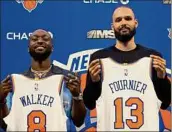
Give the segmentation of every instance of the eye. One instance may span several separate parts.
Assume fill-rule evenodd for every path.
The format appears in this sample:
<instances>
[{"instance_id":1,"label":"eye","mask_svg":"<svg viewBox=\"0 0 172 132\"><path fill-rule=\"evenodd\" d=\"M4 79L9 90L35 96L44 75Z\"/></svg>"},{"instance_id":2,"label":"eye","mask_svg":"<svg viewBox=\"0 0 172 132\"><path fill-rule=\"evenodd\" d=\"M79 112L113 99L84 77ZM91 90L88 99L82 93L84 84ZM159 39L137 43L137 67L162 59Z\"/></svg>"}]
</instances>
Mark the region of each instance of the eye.
<instances>
[{"instance_id":1,"label":"eye","mask_svg":"<svg viewBox=\"0 0 172 132\"><path fill-rule=\"evenodd\" d=\"M125 20L128 21L132 20L132 17L131 16L127 16L126 15Z\"/></svg>"},{"instance_id":2,"label":"eye","mask_svg":"<svg viewBox=\"0 0 172 132\"><path fill-rule=\"evenodd\" d=\"M115 22L120 22L122 19L123 18L119 17L115 19Z\"/></svg>"},{"instance_id":3,"label":"eye","mask_svg":"<svg viewBox=\"0 0 172 132\"><path fill-rule=\"evenodd\" d=\"M51 39L47 36L46 36L44 37L43 38L44 41L49 41Z\"/></svg>"},{"instance_id":4,"label":"eye","mask_svg":"<svg viewBox=\"0 0 172 132\"><path fill-rule=\"evenodd\" d=\"M39 39L36 37L32 37L31 40L33 41L37 41Z\"/></svg>"}]
</instances>

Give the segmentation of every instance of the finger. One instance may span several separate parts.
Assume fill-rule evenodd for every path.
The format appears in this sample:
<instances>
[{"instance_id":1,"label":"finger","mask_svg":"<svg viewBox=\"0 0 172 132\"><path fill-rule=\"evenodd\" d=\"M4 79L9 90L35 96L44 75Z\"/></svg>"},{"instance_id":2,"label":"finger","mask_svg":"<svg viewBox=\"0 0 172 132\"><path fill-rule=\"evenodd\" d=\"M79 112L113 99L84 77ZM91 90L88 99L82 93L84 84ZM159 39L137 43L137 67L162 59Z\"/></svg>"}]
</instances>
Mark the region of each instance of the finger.
<instances>
[{"instance_id":1,"label":"finger","mask_svg":"<svg viewBox=\"0 0 172 132\"><path fill-rule=\"evenodd\" d=\"M154 57L156 56L152 57L150 57L154 60L158 60L164 63L165 64L166 64L166 60L158 56Z\"/></svg>"},{"instance_id":2,"label":"finger","mask_svg":"<svg viewBox=\"0 0 172 132\"><path fill-rule=\"evenodd\" d=\"M74 75L78 77L78 72L75 72Z\"/></svg>"},{"instance_id":3,"label":"finger","mask_svg":"<svg viewBox=\"0 0 172 132\"><path fill-rule=\"evenodd\" d=\"M154 68L158 71L166 72L167 71L163 68L157 65L153 65Z\"/></svg>"},{"instance_id":4,"label":"finger","mask_svg":"<svg viewBox=\"0 0 172 132\"><path fill-rule=\"evenodd\" d=\"M68 82L69 81L69 77L65 76L64 77L65 82Z\"/></svg>"},{"instance_id":5,"label":"finger","mask_svg":"<svg viewBox=\"0 0 172 132\"><path fill-rule=\"evenodd\" d=\"M7 93L12 91L12 88L11 87L7 87L3 89L3 93Z\"/></svg>"},{"instance_id":6,"label":"finger","mask_svg":"<svg viewBox=\"0 0 172 132\"><path fill-rule=\"evenodd\" d=\"M96 76L101 73L101 69L99 69L92 75L95 76Z\"/></svg>"},{"instance_id":7,"label":"finger","mask_svg":"<svg viewBox=\"0 0 172 132\"><path fill-rule=\"evenodd\" d=\"M5 88L4 93L7 93L12 92L12 88L8 89L6 89Z\"/></svg>"},{"instance_id":8,"label":"finger","mask_svg":"<svg viewBox=\"0 0 172 132\"><path fill-rule=\"evenodd\" d=\"M93 60L90 64L89 67L93 67L95 64L100 63L100 60L99 59L95 59L97 60Z\"/></svg>"},{"instance_id":9,"label":"finger","mask_svg":"<svg viewBox=\"0 0 172 132\"><path fill-rule=\"evenodd\" d=\"M70 73L69 72L67 76L71 79L76 79L77 77L77 75L76 77L74 72L74 74Z\"/></svg>"},{"instance_id":10,"label":"finger","mask_svg":"<svg viewBox=\"0 0 172 132\"><path fill-rule=\"evenodd\" d=\"M6 85L8 86L3 86L2 88L3 90L7 89L11 89L12 87L12 85Z\"/></svg>"},{"instance_id":11,"label":"finger","mask_svg":"<svg viewBox=\"0 0 172 132\"><path fill-rule=\"evenodd\" d=\"M99 64L94 67L90 69L89 70L90 73L93 74L94 74L94 71L98 69L101 69L101 66Z\"/></svg>"},{"instance_id":12,"label":"finger","mask_svg":"<svg viewBox=\"0 0 172 132\"><path fill-rule=\"evenodd\" d=\"M74 82L73 80L73 82L66 84L68 85L72 84L71 85L79 86L79 83L78 82Z\"/></svg>"},{"instance_id":13,"label":"finger","mask_svg":"<svg viewBox=\"0 0 172 132\"><path fill-rule=\"evenodd\" d=\"M3 86L12 85L12 83L13 82L9 81L5 83L0 84Z\"/></svg>"},{"instance_id":14,"label":"finger","mask_svg":"<svg viewBox=\"0 0 172 132\"><path fill-rule=\"evenodd\" d=\"M11 76L9 74L3 81L2 79L2 83L8 82L9 81Z\"/></svg>"},{"instance_id":15,"label":"finger","mask_svg":"<svg viewBox=\"0 0 172 132\"><path fill-rule=\"evenodd\" d=\"M2 84L2 89L6 88L7 87L12 88L12 85L10 84Z\"/></svg>"},{"instance_id":16,"label":"finger","mask_svg":"<svg viewBox=\"0 0 172 132\"><path fill-rule=\"evenodd\" d=\"M158 56L154 55L150 55L151 58L160 60L166 63L166 60Z\"/></svg>"},{"instance_id":17,"label":"finger","mask_svg":"<svg viewBox=\"0 0 172 132\"><path fill-rule=\"evenodd\" d=\"M80 79L77 75L76 77L77 74L75 72L75 75L70 74L69 77L69 82L68 80L69 83L74 82L80 83Z\"/></svg>"},{"instance_id":18,"label":"finger","mask_svg":"<svg viewBox=\"0 0 172 132\"><path fill-rule=\"evenodd\" d=\"M90 73L94 68L98 66L101 67L100 63L98 63L96 64L94 66L90 67L89 68Z\"/></svg>"},{"instance_id":19,"label":"finger","mask_svg":"<svg viewBox=\"0 0 172 132\"><path fill-rule=\"evenodd\" d=\"M164 69L166 69L166 66L161 63L157 62L154 62L153 65L157 65L163 68Z\"/></svg>"},{"instance_id":20,"label":"finger","mask_svg":"<svg viewBox=\"0 0 172 132\"><path fill-rule=\"evenodd\" d=\"M78 78L76 76L75 79L71 79L71 78L66 76L65 75L64 80L66 83L70 83L74 81L78 81L79 82ZM76 80L76 78L77 78L77 79Z\"/></svg>"},{"instance_id":21,"label":"finger","mask_svg":"<svg viewBox=\"0 0 172 132\"><path fill-rule=\"evenodd\" d=\"M67 87L68 89L73 90L78 88L76 86L72 84L68 84Z\"/></svg>"},{"instance_id":22,"label":"finger","mask_svg":"<svg viewBox=\"0 0 172 132\"><path fill-rule=\"evenodd\" d=\"M95 67L91 72L91 75L93 75L100 69L101 71L101 67L99 66Z\"/></svg>"},{"instance_id":23,"label":"finger","mask_svg":"<svg viewBox=\"0 0 172 132\"><path fill-rule=\"evenodd\" d=\"M153 59L153 62L157 62L161 63L166 66L166 62L162 61L158 59Z\"/></svg>"},{"instance_id":24,"label":"finger","mask_svg":"<svg viewBox=\"0 0 172 132\"><path fill-rule=\"evenodd\" d=\"M166 66L164 64L157 62L153 62L153 65L155 65L159 66L164 69L166 69Z\"/></svg>"},{"instance_id":25,"label":"finger","mask_svg":"<svg viewBox=\"0 0 172 132\"><path fill-rule=\"evenodd\" d=\"M79 79L75 80L77 79L70 79L69 83L75 83L80 84L80 80Z\"/></svg>"},{"instance_id":26,"label":"finger","mask_svg":"<svg viewBox=\"0 0 172 132\"><path fill-rule=\"evenodd\" d=\"M165 71L166 67L160 63L158 63L154 62L153 64L153 68L154 66L158 66L164 69Z\"/></svg>"}]
</instances>

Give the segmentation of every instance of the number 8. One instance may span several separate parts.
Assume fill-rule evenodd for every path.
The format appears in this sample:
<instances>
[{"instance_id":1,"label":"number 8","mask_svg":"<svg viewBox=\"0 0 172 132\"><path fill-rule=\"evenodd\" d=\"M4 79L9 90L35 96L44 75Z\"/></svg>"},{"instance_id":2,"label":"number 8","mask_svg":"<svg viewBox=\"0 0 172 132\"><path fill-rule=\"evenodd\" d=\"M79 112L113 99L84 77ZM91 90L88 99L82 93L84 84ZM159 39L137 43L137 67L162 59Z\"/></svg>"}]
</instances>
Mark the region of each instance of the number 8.
<instances>
[{"instance_id":1,"label":"number 8","mask_svg":"<svg viewBox=\"0 0 172 132\"><path fill-rule=\"evenodd\" d=\"M37 130L42 131L46 131L46 116L44 112L40 110L35 110L31 111L28 115L27 120L28 127L27 130L28 132ZM38 120L38 122L36 122L36 117Z\"/></svg>"}]
</instances>

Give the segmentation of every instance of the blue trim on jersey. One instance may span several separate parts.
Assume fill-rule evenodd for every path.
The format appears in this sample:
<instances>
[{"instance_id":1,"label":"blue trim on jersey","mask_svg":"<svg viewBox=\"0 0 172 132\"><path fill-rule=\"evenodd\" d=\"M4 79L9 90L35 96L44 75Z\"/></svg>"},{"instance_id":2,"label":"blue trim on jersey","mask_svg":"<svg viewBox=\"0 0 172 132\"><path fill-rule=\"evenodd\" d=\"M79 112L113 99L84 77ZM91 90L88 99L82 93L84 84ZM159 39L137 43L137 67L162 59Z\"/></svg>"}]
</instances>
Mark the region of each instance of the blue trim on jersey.
<instances>
[{"instance_id":1,"label":"blue trim on jersey","mask_svg":"<svg viewBox=\"0 0 172 132\"><path fill-rule=\"evenodd\" d=\"M12 98L14 93L12 92L10 92L6 98L7 100L7 106L10 112L12 105Z\"/></svg>"},{"instance_id":2,"label":"blue trim on jersey","mask_svg":"<svg viewBox=\"0 0 172 132\"><path fill-rule=\"evenodd\" d=\"M170 105L167 109L167 110L171 112L171 107Z\"/></svg>"}]
</instances>

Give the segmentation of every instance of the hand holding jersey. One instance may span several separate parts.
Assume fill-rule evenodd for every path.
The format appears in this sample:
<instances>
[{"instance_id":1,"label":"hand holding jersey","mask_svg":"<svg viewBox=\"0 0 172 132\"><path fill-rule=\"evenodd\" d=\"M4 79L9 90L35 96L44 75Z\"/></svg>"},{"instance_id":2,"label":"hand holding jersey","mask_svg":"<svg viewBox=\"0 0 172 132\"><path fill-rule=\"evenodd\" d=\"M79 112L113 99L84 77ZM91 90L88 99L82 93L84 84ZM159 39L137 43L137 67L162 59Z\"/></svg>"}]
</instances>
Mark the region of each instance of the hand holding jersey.
<instances>
[{"instance_id":1,"label":"hand holding jersey","mask_svg":"<svg viewBox=\"0 0 172 132\"><path fill-rule=\"evenodd\" d=\"M90 75L93 82L97 82L100 81L101 65L100 60L99 59L95 59L97 60L93 60L90 64L89 67L88 71L89 70Z\"/></svg>"},{"instance_id":2,"label":"hand holding jersey","mask_svg":"<svg viewBox=\"0 0 172 132\"><path fill-rule=\"evenodd\" d=\"M149 56L153 59L153 66L157 72L158 79L159 78L164 79L166 74L166 60L165 60L162 58L158 56L152 55Z\"/></svg>"},{"instance_id":3,"label":"hand holding jersey","mask_svg":"<svg viewBox=\"0 0 172 132\"><path fill-rule=\"evenodd\" d=\"M152 63L153 61L152 65L155 69L157 72L157 74L158 78L162 79L165 78L166 72L166 60L158 56L154 55L150 55L151 59L152 57ZM88 69L92 80L94 82L96 82L100 81L101 66L100 59L95 59L97 60L93 60L90 64Z\"/></svg>"},{"instance_id":4,"label":"hand holding jersey","mask_svg":"<svg viewBox=\"0 0 172 132\"><path fill-rule=\"evenodd\" d=\"M72 94L72 96L77 97L75 96L79 96L80 90L80 80L77 74L78 73L74 73L74 75L70 73L66 76L64 76L64 79L66 83L67 88L69 89Z\"/></svg>"},{"instance_id":5,"label":"hand holding jersey","mask_svg":"<svg viewBox=\"0 0 172 132\"><path fill-rule=\"evenodd\" d=\"M9 75L1 82L0 87L0 103L4 102L6 97L7 97L8 93L12 90L12 83L10 79L10 76Z\"/></svg>"}]
</instances>

